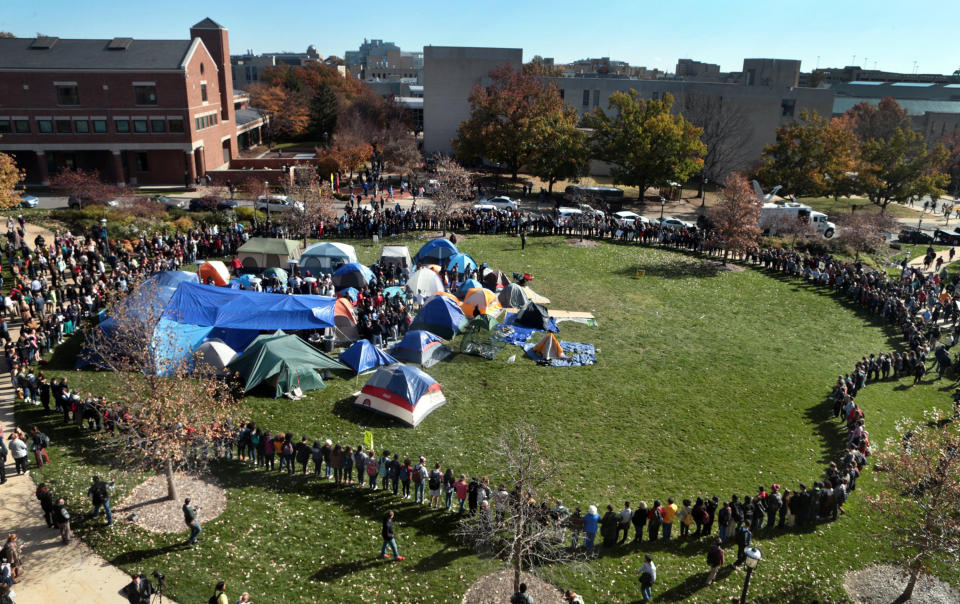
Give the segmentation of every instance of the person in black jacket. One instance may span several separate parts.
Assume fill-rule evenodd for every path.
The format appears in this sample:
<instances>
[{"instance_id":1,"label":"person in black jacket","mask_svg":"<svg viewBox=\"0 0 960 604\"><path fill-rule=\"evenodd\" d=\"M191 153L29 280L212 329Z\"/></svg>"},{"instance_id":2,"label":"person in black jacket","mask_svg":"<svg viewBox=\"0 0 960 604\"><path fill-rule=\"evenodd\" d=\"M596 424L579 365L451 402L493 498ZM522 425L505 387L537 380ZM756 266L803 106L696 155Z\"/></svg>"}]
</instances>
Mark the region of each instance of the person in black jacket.
<instances>
[{"instance_id":1,"label":"person in black jacket","mask_svg":"<svg viewBox=\"0 0 960 604\"><path fill-rule=\"evenodd\" d=\"M43 510L46 523L49 528L55 528L54 517L53 519L54 504L52 494L44 483L41 483L37 488L35 494L36 497L39 501L42 509Z\"/></svg>"},{"instance_id":2,"label":"person in black jacket","mask_svg":"<svg viewBox=\"0 0 960 604\"><path fill-rule=\"evenodd\" d=\"M383 545L381 551L381 557L387 559L391 557L386 551L388 546L390 547L396 560L401 561L405 559L404 557L399 555L395 537L395 533L393 524L394 512L389 509L385 514L383 521L381 535L382 533Z\"/></svg>"},{"instance_id":3,"label":"person in black jacket","mask_svg":"<svg viewBox=\"0 0 960 604\"><path fill-rule=\"evenodd\" d=\"M6 476L5 466L9 453L7 446L5 444L4 439L0 435L0 484L3 484L7 481Z\"/></svg>"},{"instance_id":4,"label":"person in black jacket","mask_svg":"<svg viewBox=\"0 0 960 604\"><path fill-rule=\"evenodd\" d=\"M305 435L297 445L296 444L295 451L296 460L300 465L302 470L302 474L306 476L308 462L310 461L312 451L310 446Z\"/></svg>"}]
</instances>

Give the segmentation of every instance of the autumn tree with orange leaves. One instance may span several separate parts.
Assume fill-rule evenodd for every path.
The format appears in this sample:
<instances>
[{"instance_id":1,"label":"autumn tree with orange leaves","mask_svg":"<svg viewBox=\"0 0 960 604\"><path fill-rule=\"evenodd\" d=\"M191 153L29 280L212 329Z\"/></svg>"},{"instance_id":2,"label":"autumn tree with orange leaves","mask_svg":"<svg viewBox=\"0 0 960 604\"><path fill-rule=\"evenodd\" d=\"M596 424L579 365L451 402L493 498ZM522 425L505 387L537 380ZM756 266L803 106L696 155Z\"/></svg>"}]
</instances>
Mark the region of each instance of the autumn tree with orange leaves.
<instances>
[{"instance_id":1,"label":"autumn tree with orange leaves","mask_svg":"<svg viewBox=\"0 0 960 604\"><path fill-rule=\"evenodd\" d=\"M742 252L758 243L761 232L759 225L761 209L755 194L747 180L742 174L732 173L725 181L720 202L710 209L710 218L714 226L714 232L720 236L723 250L723 263L725 264L730 252Z\"/></svg>"},{"instance_id":2,"label":"autumn tree with orange leaves","mask_svg":"<svg viewBox=\"0 0 960 604\"><path fill-rule=\"evenodd\" d=\"M106 456L125 466L155 470L166 476L169 500L179 499L173 473L179 470L199 471L208 459L202 452L227 434L227 425L237 403L228 382L217 378L210 366L196 361L191 349L169 330L158 327L165 306L161 301L160 285L153 278L138 284L131 283L127 296L113 300L110 310L111 329L91 326L86 335L85 359L102 369L117 372L117 378L100 380L105 399L111 402L118 433L102 432L98 435L104 445L117 454Z\"/></svg>"},{"instance_id":3,"label":"autumn tree with orange leaves","mask_svg":"<svg viewBox=\"0 0 960 604\"><path fill-rule=\"evenodd\" d=\"M248 90L252 104L267 120L268 141L271 145L277 137L294 138L306 133L310 120L309 98L298 92L289 90L280 85L254 84Z\"/></svg>"}]
</instances>

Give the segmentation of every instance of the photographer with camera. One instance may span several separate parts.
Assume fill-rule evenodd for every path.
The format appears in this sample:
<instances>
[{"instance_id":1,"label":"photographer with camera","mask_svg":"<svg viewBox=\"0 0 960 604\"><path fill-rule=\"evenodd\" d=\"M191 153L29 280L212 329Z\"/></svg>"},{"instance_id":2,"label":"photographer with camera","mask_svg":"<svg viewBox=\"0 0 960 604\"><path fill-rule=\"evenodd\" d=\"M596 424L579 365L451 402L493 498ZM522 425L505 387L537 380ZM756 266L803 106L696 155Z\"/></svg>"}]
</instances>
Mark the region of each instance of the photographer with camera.
<instances>
[{"instance_id":1,"label":"photographer with camera","mask_svg":"<svg viewBox=\"0 0 960 604\"><path fill-rule=\"evenodd\" d=\"M124 588L123 593L131 604L149 604L151 596L155 591L150 581L144 573L133 574L131 583ZM155 571L154 575L156 578L157 574Z\"/></svg>"},{"instance_id":2,"label":"photographer with camera","mask_svg":"<svg viewBox=\"0 0 960 604\"><path fill-rule=\"evenodd\" d=\"M113 526L113 520L112 511L110 505L110 496L109 491L114 488L114 483L101 481L99 476L93 476L91 486L88 490L87 494L92 500L94 508L92 513L93 517L99 517L101 505L106 513L107 526Z\"/></svg>"}]
</instances>

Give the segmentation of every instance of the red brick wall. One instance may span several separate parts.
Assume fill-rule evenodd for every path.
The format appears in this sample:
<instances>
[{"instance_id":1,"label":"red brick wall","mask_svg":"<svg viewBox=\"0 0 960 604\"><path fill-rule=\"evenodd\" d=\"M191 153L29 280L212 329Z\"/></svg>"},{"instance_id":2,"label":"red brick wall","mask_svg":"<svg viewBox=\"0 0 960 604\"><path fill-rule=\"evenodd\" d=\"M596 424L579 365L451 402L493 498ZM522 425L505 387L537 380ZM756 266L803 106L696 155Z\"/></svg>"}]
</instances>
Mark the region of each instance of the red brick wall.
<instances>
[{"instance_id":1,"label":"red brick wall","mask_svg":"<svg viewBox=\"0 0 960 604\"><path fill-rule=\"evenodd\" d=\"M285 175L279 170L231 170L218 170L206 172L211 177L213 184L221 185L225 185L228 179L235 185L236 185L252 177L260 181L268 182L272 185L285 185L289 186L292 182L292 173Z\"/></svg>"}]
</instances>

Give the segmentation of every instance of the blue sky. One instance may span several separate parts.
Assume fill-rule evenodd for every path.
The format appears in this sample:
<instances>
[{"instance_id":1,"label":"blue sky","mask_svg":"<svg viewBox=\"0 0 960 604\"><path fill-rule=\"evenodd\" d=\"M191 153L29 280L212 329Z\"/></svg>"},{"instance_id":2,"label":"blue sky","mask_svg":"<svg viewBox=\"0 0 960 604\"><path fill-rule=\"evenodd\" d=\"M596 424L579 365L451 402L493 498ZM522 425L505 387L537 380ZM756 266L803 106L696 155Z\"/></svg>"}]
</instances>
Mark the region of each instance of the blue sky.
<instances>
[{"instance_id":1,"label":"blue sky","mask_svg":"<svg viewBox=\"0 0 960 604\"><path fill-rule=\"evenodd\" d=\"M756 1L734 0L624 0L600 2L486 0L329 2L324 0L225 1L169 0L131 3L127 0L0 0L0 29L25 37L41 33L63 37L186 38L189 26L207 16L229 28L232 53L301 50L314 43L322 54L342 56L345 50L356 48L365 37L394 41L405 50L418 50L427 45L523 47L525 61L537 54L565 62L580 58L605 56L672 72L679 57L719 63L724 71L740 69L743 57L802 59L802 70L852 64L894 71L913 72L915 61L919 72L951 73L960 67L960 45L956 41L960 3L956 0L870 0L776 0Z\"/></svg>"}]
</instances>

